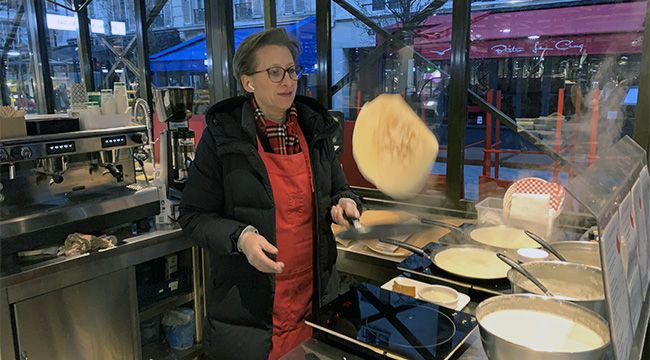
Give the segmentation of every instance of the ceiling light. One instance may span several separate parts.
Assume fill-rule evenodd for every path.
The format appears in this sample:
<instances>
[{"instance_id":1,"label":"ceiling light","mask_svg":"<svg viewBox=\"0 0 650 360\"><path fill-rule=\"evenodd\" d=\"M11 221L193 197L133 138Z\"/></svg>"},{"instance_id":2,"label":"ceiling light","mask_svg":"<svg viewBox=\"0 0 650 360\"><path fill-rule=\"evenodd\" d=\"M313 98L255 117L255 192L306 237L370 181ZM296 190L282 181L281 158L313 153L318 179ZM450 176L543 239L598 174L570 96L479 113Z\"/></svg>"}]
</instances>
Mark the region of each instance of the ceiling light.
<instances>
[{"instance_id":1,"label":"ceiling light","mask_svg":"<svg viewBox=\"0 0 650 360\"><path fill-rule=\"evenodd\" d=\"M503 29L501 29L500 32L503 33L510 33L511 31L511 29L507 28Z\"/></svg>"},{"instance_id":2,"label":"ceiling light","mask_svg":"<svg viewBox=\"0 0 650 360\"><path fill-rule=\"evenodd\" d=\"M7 51L7 56L13 57L18 56L20 56L20 52L14 49Z\"/></svg>"},{"instance_id":3,"label":"ceiling light","mask_svg":"<svg viewBox=\"0 0 650 360\"><path fill-rule=\"evenodd\" d=\"M540 38L540 36L538 35L532 35L527 37L529 38L527 39L532 40L536 40Z\"/></svg>"}]
</instances>

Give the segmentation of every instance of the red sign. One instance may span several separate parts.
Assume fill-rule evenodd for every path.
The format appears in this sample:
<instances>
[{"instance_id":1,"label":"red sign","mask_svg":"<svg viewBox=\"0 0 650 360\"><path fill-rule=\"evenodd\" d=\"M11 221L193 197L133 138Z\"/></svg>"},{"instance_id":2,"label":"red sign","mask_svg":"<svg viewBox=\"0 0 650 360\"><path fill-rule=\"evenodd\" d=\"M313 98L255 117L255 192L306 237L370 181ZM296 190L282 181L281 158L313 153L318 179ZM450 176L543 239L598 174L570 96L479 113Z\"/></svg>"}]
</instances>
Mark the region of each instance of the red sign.
<instances>
[{"instance_id":1,"label":"red sign","mask_svg":"<svg viewBox=\"0 0 650 360\"><path fill-rule=\"evenodd\" d=\"M559 56L574 56L600 54L629 54L642 52L643 33L626 33L624 34L610 34L579 36L554 37L531 40L527 39L514 39L479 41L473 41L470 45L470 58L493 58ZM451 45L447 43L441 43L429 42L424 39L418 39L414 45L415 50L430 60L449 60L451 55Z\"/></svg>"}]
</instances>

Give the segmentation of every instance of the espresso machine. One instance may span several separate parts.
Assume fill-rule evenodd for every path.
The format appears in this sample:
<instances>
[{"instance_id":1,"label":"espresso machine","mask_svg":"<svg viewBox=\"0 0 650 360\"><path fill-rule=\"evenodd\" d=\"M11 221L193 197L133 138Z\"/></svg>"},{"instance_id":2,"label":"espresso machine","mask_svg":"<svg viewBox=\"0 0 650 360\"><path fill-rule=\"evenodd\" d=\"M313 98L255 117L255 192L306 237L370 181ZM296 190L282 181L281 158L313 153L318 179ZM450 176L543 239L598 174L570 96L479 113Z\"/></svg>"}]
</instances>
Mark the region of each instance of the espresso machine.
<instances>
[{"instance_id":1,"label":"espresso machine","mask_svg":"<svg viewBox=\"0 0 650 360\"><path fill-rule=\"evenodd\" d=\"M78 232L89 234L151 216L159 213L159 195L155 186L142 186L137 180L134 161L138 159L148 141L146 126L129 126L96 130L67 132L0 140L0 252L2 256L2 266L13 264L17 253L60 244L69 233Z\"/></svg>"},{"instance_id":2,"label":"espresso machine","mask_svg":"<svg viewBox=\"0 0 650 360\"><path fill-rule=\"evenodd\" d=\"M195 145L195 133L189 129L188 121L192 115L194 89L190 87L164 87L154 89L154 102L159 121L166 123L167 127L160 137L160 178L166 182L167 193L170 198L179 198L186 182L190 165L194 159Z\"/></svg>"}]
</instances>

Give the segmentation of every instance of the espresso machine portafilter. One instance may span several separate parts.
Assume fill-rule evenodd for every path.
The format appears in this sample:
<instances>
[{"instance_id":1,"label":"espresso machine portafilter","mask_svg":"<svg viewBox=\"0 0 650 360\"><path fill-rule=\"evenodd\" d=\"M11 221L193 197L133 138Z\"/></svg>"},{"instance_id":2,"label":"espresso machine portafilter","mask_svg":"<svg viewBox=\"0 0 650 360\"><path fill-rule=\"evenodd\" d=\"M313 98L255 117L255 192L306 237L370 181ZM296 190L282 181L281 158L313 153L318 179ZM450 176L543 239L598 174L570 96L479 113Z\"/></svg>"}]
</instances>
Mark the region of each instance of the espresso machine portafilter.
<instances>
[{"instance_id":1,"label":"espresso machine portafilter","mask_svg":"<svg viewBox=\"0 0 650 360\"><path fill-rule=\"evenodd\" d=\"M154 96L155 108L159 121L166 123L168 128L160 135L160 169L160 177L167 182L170 196L179 195L183 188L188 175L189 167L194 159L195 143L195 133L189 129L188 121L192 115L194 89L190 87L164 87L154 89Z\"/></svg>"}]
</instances>

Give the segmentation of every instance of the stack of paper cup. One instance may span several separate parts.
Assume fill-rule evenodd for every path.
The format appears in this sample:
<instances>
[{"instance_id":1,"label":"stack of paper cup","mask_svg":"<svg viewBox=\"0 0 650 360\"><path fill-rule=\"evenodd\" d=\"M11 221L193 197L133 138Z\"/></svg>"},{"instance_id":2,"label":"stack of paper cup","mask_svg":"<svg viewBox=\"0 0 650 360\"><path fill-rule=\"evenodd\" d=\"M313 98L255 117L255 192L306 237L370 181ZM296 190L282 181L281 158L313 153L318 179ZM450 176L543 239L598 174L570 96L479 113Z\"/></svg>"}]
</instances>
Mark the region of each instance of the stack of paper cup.
<instances>
[{"instance_id":1,"label":"stack of paper cup","mask_svg":"<svg viewBox=\"0 0 650 360\"><path fill-rule=\"evenodd\" d=\"M77 117L79 121L80 130L91 130L104 128L103 122L100 113L100 107L93 105L86 108L80 109L72 109L68 110L68 114L72 117Z\"/></svg>"},{"instance_id":2,"label":"stack of paper cup","mask_svg":"<svg viewBox=\"0 0 650 360\"><path fill-rule=\"evenodd\" d=\"M116 109L117 114L123 114L127 112L128 108L128 98L126 86L124 82L114 82L114 94Z\"/></svg>"},{"instance_id":3,"label":"stack of paper cup","mask_svg":"<svg viewBox=\"0 0 650 360\"><path fill-rule=\"evenodd\" d=\"M116 102L111 89L101 89L101 115L111 115L116 113Z\"/></svg>"}]
</instances>

